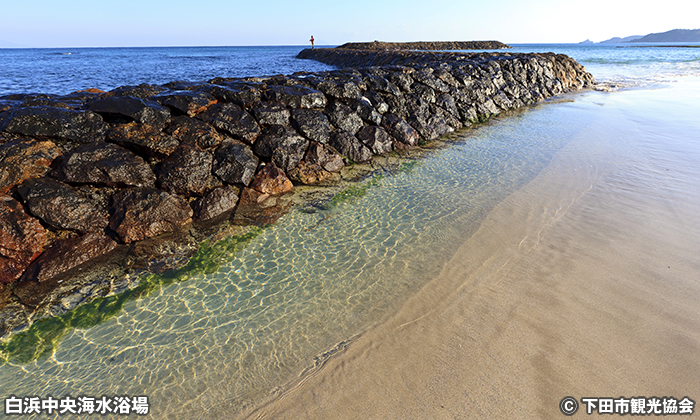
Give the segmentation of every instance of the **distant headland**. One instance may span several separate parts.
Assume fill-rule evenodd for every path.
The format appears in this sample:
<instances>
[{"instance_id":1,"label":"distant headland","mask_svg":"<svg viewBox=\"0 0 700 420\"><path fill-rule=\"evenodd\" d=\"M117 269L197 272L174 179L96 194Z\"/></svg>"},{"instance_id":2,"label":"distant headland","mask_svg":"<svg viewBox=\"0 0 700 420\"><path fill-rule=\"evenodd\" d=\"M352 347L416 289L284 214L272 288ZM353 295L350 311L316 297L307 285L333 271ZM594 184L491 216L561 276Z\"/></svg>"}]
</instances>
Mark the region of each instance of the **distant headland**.
<instances>
[{"instance_id":1,"label":"distant headland","mask_svg":"<svg viewBox=\"0 0 700 420\"><path fill-rule=\"evenodd\" d=\"M598 43L597 44L622 43L667 43L690 42L700 42L700 29L689 30L687 29L675 29L661 33L653 33L642 36L638 35L628 36L623 38L619 37L614 37ZM578 44L596 44L589 40L584 41Z\"/></svg>"}]
</instances>

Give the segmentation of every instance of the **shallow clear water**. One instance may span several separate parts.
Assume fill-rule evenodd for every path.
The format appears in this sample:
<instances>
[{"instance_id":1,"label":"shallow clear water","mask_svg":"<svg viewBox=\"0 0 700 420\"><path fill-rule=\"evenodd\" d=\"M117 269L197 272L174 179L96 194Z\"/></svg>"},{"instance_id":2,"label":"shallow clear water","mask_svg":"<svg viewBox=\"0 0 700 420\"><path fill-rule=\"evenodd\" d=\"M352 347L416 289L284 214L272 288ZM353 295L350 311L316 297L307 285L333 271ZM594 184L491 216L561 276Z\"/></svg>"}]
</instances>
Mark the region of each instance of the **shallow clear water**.
<instances>
[{"instance_id":1,"label":"shallow clear water","mask_svg":"<svg viewBox=\"0 0 700 420\"><path fill-rule=\"evenodd\" d=\"M465 131L445 148L435 150L410 169L383 177L363 196L334 208L311 213L294 210L236 254L217 272L163 288L156 295L128 303L119 315L91 329L71 331L50 358L22 366L0 365L0 395L39 396L148 395L151 402L151 418L220 418L248 407L323 359L323 353L365 331L395 311L403 301L435 276L496 204L539 174L554 155L572 139L595 124L597 112L604 112L605 96L626 94L589 92L518 111L478 128ZM659 88L654 96L676 111L677 118L657 119L638 114L642 131L658 133L659 142L672 132L675 146L684 147L679 138L697 139L697 123L685 105L691 98L675 98ZM649 79L664 74L678 76L670 67L667 72L638 71ZM624 113L624 100L614 108Z\"/></svg>"}]
</instances>

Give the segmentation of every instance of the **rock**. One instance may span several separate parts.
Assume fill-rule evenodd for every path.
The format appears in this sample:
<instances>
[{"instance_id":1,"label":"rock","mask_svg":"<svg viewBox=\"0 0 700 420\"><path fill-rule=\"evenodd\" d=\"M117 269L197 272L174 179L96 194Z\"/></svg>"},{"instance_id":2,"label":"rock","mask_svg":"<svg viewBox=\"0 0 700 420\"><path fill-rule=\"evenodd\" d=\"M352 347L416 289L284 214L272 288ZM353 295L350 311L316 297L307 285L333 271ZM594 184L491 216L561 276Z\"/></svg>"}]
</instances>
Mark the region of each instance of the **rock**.
<instances>
[{"instance_id":1,"label":"rock","mask_svg":"<svg viewBox=\"0 0 700 420\"><path fill-rule=\"evenodd\" d=\"M316 87L326 95L339 99L359 99L361 96L361 92L357 85L351 81L345 80L335 80L327 79L319 82Z\"/></svg>"},{"instance_id":2,"label":"rock","mask_svg":"<svg viewBox=\"0 0 700 420\"><path fill-rule=\"evenodd\" d=\"M16 140L0 144L0 195L5 195L13 187L30 178L43 176L49 170L49 166L61 153L60 149L51 141L20 140Z\"/></svg>"},{"instance_id":3,"label":"rock","mask_svg":"<svg viewBox=\"0 0 700 420\"><path fill-rule=\"evenodd\" d=\"M394 144L400 148L402 144L410 147L415 146L419 140L419 135L404 119L392 114L384 114L381 126L386 129L389 134L401 144Z\"/></svg>"},{"instance_id":4,"label":"rock","mask_svg":"<svg viewBox=\"0 0 700 420\"><path fill-rule=\"evenodd\" d=\"M254 117L255 117L259 124L270 125L289 125L290 111L282 103L274 102L260 102L253 106L252 111Z\"/></svg>"},{"instance_id":5,"label":"rock","mask_svg":"<svg viewBox=\"0 0 700 420\"><path fill-rule=\"evenodd\" d=\"M211 125L203 121L197 119L180 116L172 119L171 124L166 128L165 133L171 136L179 142L199 147L203 149L208 149L218 147L223 141L225 136L221 134Z\"/></svg>"},{"instance_id":6,"label":"rock","mask_svg":"<svg viewBox=\"0 0 700 420\"><path fill-rule=\"evenodd\" d=\"M107 126L100 116L92 112L72 110L45 106L37 107L14 108L4 114L0 120L0 131L28 136L60 139L80 143L86 143L104 141Z\"/></svg>"},{"instance_id":7,"label":"rock","mask_svg":"<svg viewBox=\"0 0 700 420\"><path fill-rule=\"evenodd\" d=\"M146 83L135 86L131 85L119 87L102 95L106 97L131 97L143 99L147 99L152 96L156 95L167 90L165 87L146 84Z\"/></svg>"},{"instance_id":8,"label":"rock","mask_svg":"<svg viewBox=\"0 0 700 420\"><path fill-rule=\"evenodd\" d=\"M274 197L251 188L244 188L241 193L237 208L235 212L233 220L234 224L264 226L269 225L274 223L289 210L292 201L283 201L278 197Z\"/></svg>"},{"instance_id":9,"label":"rock","mask_svg":"<svg viewBox=\"0 0 700 420\"><path fill-rule=\"evenodd\" d=\"M170 122L171 116L169 109L160 105L154 101L142 99L130 96L119 96L111 97L106 95L85 103L85 109L100 114L108 122L117 124L135 122L150 126L159 131L161 130Z\"/></svg>"},{"instance_id":10,"label":"rock","mask_svg":"<svg viewBox=\"0 0 700 420\"><path fill-rule=\"evenodd\" d=\"M341 130L337 130L331 133L331 138L329 144L335 148L342 155L346 157L350 160L359 163L371 160L372 155L370 150L357 139L352 133Z\"/></svg>"},{"instance_id":11,"label":"rock","mask_svg":"<svg viewBox=\"0 0 700 420\"><path fill-rule=\"evenodd\" d=\"M449 94L443 92L436 100L436 104L451 114L456 118L459 118L460 115L456 105L455 99Z\"/></svg>"},{"instance_id":12,"label":"rock","mask_svg":"<svg viewBox=\"0 0 700 420\"><path fill-rule=\"evenodd\" d=\"M437 96L434 90L429 87L423 85L418 83L417 83L412 86L412 93L424 101L429 104L436 101Z\"/></svg>"},{"instance_id":13,"label":"rock","mask_svg":"<svg viewBox=\"0 0 700 420\"><path fill-rule=\"evenodd\" d=\"M83 236L57 241L29 266L22 277L22 281L31 281L46 282L62 275L88 261L108 253L117 247L117 242L102 233L89 233Z\"/></svg>"},{"instance_id":14,"label":"rock","mask_svg":"<svg viewBox=\"0 0 700 420\"><path fill-rule=\"evenodd\" d=\"M11 283L18 279L33 260L41 254L46 243L46 232L38 220L27 215L17 201L7 196L0 196L0 283Z\"/></svg>"},{"instance_id":15,"label":"rock","mask_svg":"<svg viewBox=\"0 0 700 420\"><path fill-rule=\"evenodd\" d=\"M430 113L442 119L446 122L448 126L455 130L460 129L464 126L463 125L456 115L454 115L440 107L435 105L430 105Z\"/></svg>"},{"instance_id":16,"label":"rock","mask_svg":"<svg viewBox=\"0 0 700 420\"><path fill-rule=\"evenodd\" d=\"M363 97L360 99L354 100L349 103L350 109L356 113L365 121L369 123L374 125L378 125L381 123L382 115L374 109L374 108L368 98Z\"/></svg>"},{"instance_id":17,"label":"rock","mask_svg":"<svg viewBox=\"0 0 700 420\"><path fill-rule=\"evenodd\" d=\"M238 201L239 190L233 186L228 185L215 189L209 192L193 203L193 207L195 216L198 220L208 220L219 216L234 209Z\"/></svg>"},{"instance_id":18,"label":"rock","mask_svg":"<svg viewBox=\"0 0 700 420\"><path fill-rule=\"evenodd\" d=\"M290 175L291 179L299 183L306 185L326 185L331 184L336 181L334 174L324 169L320 165L302 160L291 172Z\"/></svg>"},{"instance_id":19,"label":"rock","mask_svg":"<svg viewBox=\"0 0 700 420\"><path fill-rule=\"evenodd\" d=\"M375 126L369 126L364 128L357 134L357 138L364 144L371 149L374 154L382 154L391 152L393 149L393 141L388 133L383 128Z\"/></svg>"},{"instance_id":20,"label":"rock","mask_svg":"<svg viewBox=\"0 0 700 420\"><path fill-rule=\"evenodd\" d=\"M401 93L400 89L395 85L382 76L370 74L367 74L365 77L366 82L371 90L381 91L396 96L400 95ZM386 74L385 71L381 73Z\"/></svg>"},{"instance_id":21,"label":"rock","mask_svg":"<svg viewBox=\"0 0 700 420\"><path fill-rule=\"evenodd\" d=\"M378 113L382 114L386 113L389 109L389 105L385 102L382 96L373 91L368 91L364 93L364 98L367 98L370 102L370 103ZM396 97L400 95L400 91L399 93Z\"/></svg>"},{"instance_id":22,"label":"rock","mask_svg":"<svg viewBox=\"0 0 700 420\"><path fill-rule=\"evenodd\" d=\"M31 213L53 228L60 230L70 230L81 233L99 231L105 228L108 222L108 215L105 208L101 208L86 197L80 194L70 186L57 180L49 178L33 178L25 181L18 188L18 192L28 207Z\"/></svg>"},{"instance_id":23,"label":"rock","mask_svg":"<svg viewBox=\"0 0 700 420\"><path fill-rule=\"evenodd\" d=\"M209 153L195 146L184 144L178 147L166 160L162 162L158 171L158 187L173 194L177 194L185 196L201 196L207 189L211 182L213 162L213 156Z\"/></svg>"},{"instance_id":24,"label":"rock","mask_svg":"<svg viewBox=\"0 0 700 420\"><path fill-rule=\"evenodd\" d=\"M250 188L254 189L264 194L268 194L274 196L294 192L294 187L291 181L287 177L284 172L273 164L269 164L264 166L258 171L250 185Z\"/></svg>"},{"instance_id":25,"label":"rock","mask_svg":"<svg viewBox=\"0 0 700 420\"><path fill-rule=\"evenodd\" d=\"M412 78L417 82L430 88L440 93L444 93L449 92L449 88L444 82L433 75L425 71L417 71L411 74Z\"/></svg>"},{"instance_id":26,"label":"rock","mask_svg":"<svg viewBox=\"0 0 700 420\"><path fill-rule=\"evenodd\" d=\"M217 129L225 132L236 138L252 144L256 141L261 132L260 128L253 117L242 109L240 106L233 104L214 104L196 117L209 123Z\"/></svg>"},{"instance_id":27,"label":"rock","mask_svg":"<svg viewBox=\"0 0 700 420\"><path fill-rule=\"evenodd\" d=\"M299 131L302 135L310 140L316 141L322 143L327 143L330 137L330 132L332 128L328 119L322 112L310 109L293 109L291 112L291 123L294 128Z\"/></svg>"},{"instance_id":28,"label":"rock","mask_svg":"<svg viewBox=\"0 0 700 420\"><path fill-rule=\"evenodd\" d=\"M332 124L341 130L349 132L354 135L362 128L364 124L361 118L346 105L339 102L333 102L326 108L325 112Z\"/></svg>"},{"instance_id":29,"label":"rock","mask_svg":"<svg viewBox=\"0 0 700 420\"><path fill-rule=\"evenodd\" d=\"M154 187L156 178L148 164L139 156L117 145L109 143L94 143L80 146L57 158L55 168L50 175L64 182L79 184L92 184L113 187L124 187L128 186L143 187Z\"/></svg>"},{"instance_id":30,"label":"rock","mask_svg":"<svg viewBox=\"0 0 700 420\"><path fill-rule=\"evenodd\" d=\"M272 85L268 87L263 96L266 101L275 101L283 103L287 106L293 108L324 108L327 102L326 97L319 91L309 88L301 86L284 86Z\"/></svg>"},{"instance_id":31,"label":"rock","mask_svg":"<svg viewBox=\"0 0 700 420\"><path fill-rule=\"evenodd\" d=\"M152 126L144 124L137 124L132 122L125 124L114 124L107 134L107 139L112 142L131 150L141 155L157 158L164 158L170 155L176 149L179 144L177 140Z\"/></svg>"},{"instance_id":32,"label":"rock","mask_svg":"<svg viewBox=\"0 0 700 420\"><path fill-rule=\"evenodd\" d=\"M238 184L249 185L255 174L259 161L249 146L239 141L229 139L224 142L216 151L214 156L213 171L222 181L231 184Z\"/></svg>"},{"instance_id":33,"label":"rock","mask_svg":"<svg viewBox=\"0 0 700 420\"><path fill-rule=\"evenodd\" d=\"M261 93L260 88L244 83L214 79L210 82L214 83L207 88L201 88L202 91L205 91L214 96L217 100L236 104L242 107L250 107L261 100Z\"/></svg>"},{"instance_id":34,"label":"rock","mask_svg":"<svg viewBox=\"0 0 700 420\"><path fill-rule=\"evenodd\" d=\"M304 160L305 161L311 164L316 164L320 166L325 170L329 172L339 172L345 165L341 156L333 149L329 146L315 142L311 142L307 150Z\"/></svg>"},{"instance_id":35,"label":"rock","mask_svg":"<svg viewBox=\"0 0 700 420\"><path fill-rule=\"evenodd\" d=\"M450 133L455 130L447 124L444 119L436 115L432 115L426 120L422 120L415 117L409 117L407 121L425 140L430 141L434 140L442 136Z\"/></svg>"},{"instance_id":36,"label":"rock","mask_svg":"<svg viewBox=\"0 0 700 420\"><path fill-rule=\"evenodd\" d=\"M257 155L265 158L269 158L272 163L286 172L289 173L303 158L310 141L299 135L292 129L286 126L274 125L267 128L255 144L255 151Z\"/></svg>"},{"instance_id":37,"label":"rock","mask_svg":"<svg viewBox=\"0 0 700 420\"><path fill-rule=\"evenodd\" d=\"M179 197L153 188L130 188L116 193L113 197L112 214L109 225L112 230L118 234L120 239L125 243L142 240L156 236L162 233L174 231L180 228L189 221L194 213L186 201Z\"/></svg>"},{"instance_id":38,"label":"rock","mask_svg":"<svg viewBox=\"0 0 700 420\"><path fill-rule=\"evenodd\" d=\"M211 105L215 104L217 101L213 96L205 92L179 91L164 93L149 98L168 108L176 115L187 115L191 117L205 110Z\"/></svg>"}]
</instances>

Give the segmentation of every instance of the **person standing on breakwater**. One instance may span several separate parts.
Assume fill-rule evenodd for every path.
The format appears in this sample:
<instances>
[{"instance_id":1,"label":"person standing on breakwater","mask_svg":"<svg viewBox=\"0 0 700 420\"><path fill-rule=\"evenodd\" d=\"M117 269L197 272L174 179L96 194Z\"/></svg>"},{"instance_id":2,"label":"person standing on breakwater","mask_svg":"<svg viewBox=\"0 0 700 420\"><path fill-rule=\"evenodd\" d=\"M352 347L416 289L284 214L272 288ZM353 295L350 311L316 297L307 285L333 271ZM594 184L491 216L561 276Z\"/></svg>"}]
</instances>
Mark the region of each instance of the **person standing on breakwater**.
<instances>
[{"instance_id":1,"label":"person standing on breakwater","mask_svg":"<svg viewBox=\"0 0 700 420\"><path fill-rule=\"evenodd\" d=\"M312 45L312 49L314 49L314 39L313 34L310 39L311 45Z\"/></svg>"}]
</instances>

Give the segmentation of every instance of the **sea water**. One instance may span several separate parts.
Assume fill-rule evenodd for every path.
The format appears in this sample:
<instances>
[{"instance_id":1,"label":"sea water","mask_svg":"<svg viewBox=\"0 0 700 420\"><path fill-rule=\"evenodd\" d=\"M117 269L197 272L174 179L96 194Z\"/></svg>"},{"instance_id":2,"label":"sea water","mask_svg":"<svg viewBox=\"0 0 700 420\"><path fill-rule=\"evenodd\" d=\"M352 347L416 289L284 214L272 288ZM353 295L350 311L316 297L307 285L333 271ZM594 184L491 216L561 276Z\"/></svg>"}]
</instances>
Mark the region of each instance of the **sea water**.
<instances>
[{"instance_id":1,"label":"sea water","mask_svg":"<svg viewBox=\"0 0 700 420\"><path fill-rule=\"evenodd\" d=\"M382 321L439 272L495 205L536 177L569 141L596 126L597 116L615 110L625 117L627 106L635 112L629 118L642 120L644 132L654 132L661 151L671 132L675 159L685 156L682 149L697 151L698 122L684 106L694 104L694 94L678 95L679 86L689 86L688 92L697 92L700 49L662 48L628 48L537 45L516 47L518 51L549 51L566 53L579 60L597 77L624 86L634 86L634 90L571 94L504 115L484 125L463 131L418 161L365 182L365 194L329 207L297 208L252 240L246 248L231 254L218 271L163 288L148 297L127 303L118 315L92 328L71 330L49 357L24 364L10 363L0 366L0 396L76 397L148 396L151 418L220 418L236 415L279 393L290 380L297 380L369 328ZM653 118L624 100L630 92L631 101L653 100L677 111L674 118ZM615 133L610 133L610 144L634 154L634 136L625 135L626 142L617 146ZM90 85L83 80L54 91L60 93ZM174 75L173 79L207 79L192 75ZM134 80L114 80L114 85L135 84ZM164 79L140 79L136 82L159 83ZM278 73L272 66L261 73ZM281 62L296 62L289 56Z\"/></svg>"}]
</instances>

